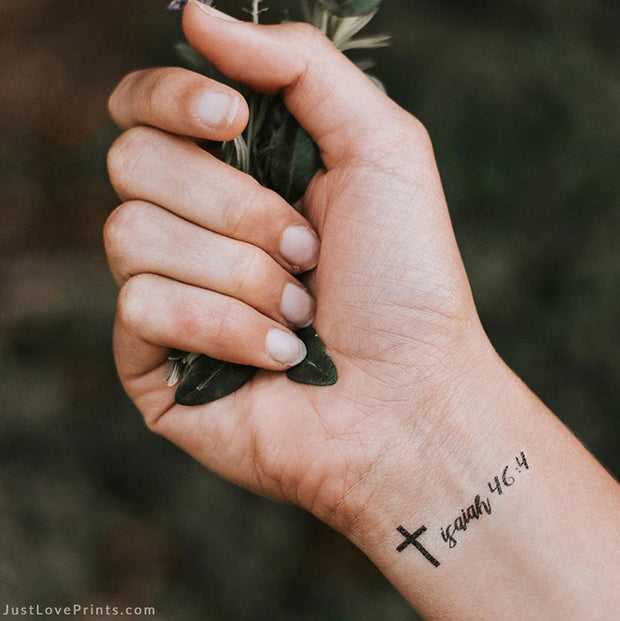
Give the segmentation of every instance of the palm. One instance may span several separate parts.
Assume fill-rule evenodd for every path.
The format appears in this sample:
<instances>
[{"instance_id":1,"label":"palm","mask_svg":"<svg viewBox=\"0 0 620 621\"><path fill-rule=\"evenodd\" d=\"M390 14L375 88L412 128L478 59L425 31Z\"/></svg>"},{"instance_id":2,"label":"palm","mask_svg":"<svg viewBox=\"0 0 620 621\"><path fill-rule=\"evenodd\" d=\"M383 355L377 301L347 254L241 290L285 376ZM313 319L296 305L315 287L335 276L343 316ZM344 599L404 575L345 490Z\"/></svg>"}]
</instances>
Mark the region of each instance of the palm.
<instances>
[{"instance_id":1,"label":"palm","mask_svg":"<svg viewBox=\"0 0 620 621\"><path fill-rule=\"evenodd\" d=\"M413 195L406 179L397 187L392 179L393 196L380 195L373 189L386 185L371 161L364 168L344 167L316 176L305 198L305 210L322 237L321 261L309 281L318 301L316 325L339 371L339 383L326 389L292 383L284 374L261 371L237 393L205 406L189 408L174 404L172 391L160 382L166 363L163 351L152 369L127 388L153 427L225 477L265 494L294 500L320 513L323 507L330 506L365 473L350 469L363 453L366 463L372 463L388 439L366 428L363 421L376 410L376 393L387 395L381 403L381 417L389 416L389 401L410 398L408 384L413 373L426 374L450 331L445 329L463 300L463 292L453 290L448 283L458 279L449 277L459 266L424 254L432 240L426 239L416 214L420 208L399 202L398 197ZM427 221L431 211L437 219L432 235L452 235L442 205L428 204L428 197L420 197ZM392 207L387 216L382 203L388 199ZM432 350L423 344L433 343ZM328 482L338 481L336 488Z\"/></svg>"}]
</instances>

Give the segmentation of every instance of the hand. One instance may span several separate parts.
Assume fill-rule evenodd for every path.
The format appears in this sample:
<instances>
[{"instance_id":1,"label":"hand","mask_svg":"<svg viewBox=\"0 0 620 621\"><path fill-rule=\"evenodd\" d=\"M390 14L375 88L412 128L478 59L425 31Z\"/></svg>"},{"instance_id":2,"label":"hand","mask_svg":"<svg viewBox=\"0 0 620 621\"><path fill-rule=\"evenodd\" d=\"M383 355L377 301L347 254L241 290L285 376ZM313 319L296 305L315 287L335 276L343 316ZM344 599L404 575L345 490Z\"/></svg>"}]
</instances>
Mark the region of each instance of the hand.
<instances>
[{"instance_id":1,"label":"hand","mask_svg":"<svg viewBox=\"0 0 620 621\"><path fill-rule=\"evenodd\" d=\"M307 25L259 26L215 17L190 2L184 13L184 28L190 43L229 77L261 92L280 92L290 110L311 134L321 149L325 170L314 178L302 202L309 223L274 194L180 136L229 141L242 131L247 120L247 104L232 89L182 69L156 69L132 73L121 82L110 99L111 115L126 131L109 151L111 181L125 203L109 218L105 238L112 271L121 285L115 333L115 354L121 380L151 429L169 438L222 476L261 493L299 503L339 529L349 530L364 512L378 485L393 470L389 462L406 449L424 472L422 448L431 449L431 411L442 410L454 381L487 342L480 328L448 216L430 142L422 125L383 94L318 32ZM320 261L305 282L317 301L315 325L339 371L339 383L327 389L293 384L283 373L262 372L235 394L203 407L187 408L174 404L173 391L164 384L169 347L207 353L214 357L277 371L296 363L303 352L289 329L311 321L315 304L292 274L315 267L319 250L314 228L321 240Z\"/></svg>"},{"instance_id":2,"label":"hand","mask_svg":"<svg viewBox=\"0 0 620 621\"><path fill-rule=\"evenodd\" d=\"M427 619L614 619L619 606L615 581L620 563L616 523L620 502L617 485L578 442L497 358L480 325L453 235L429 139L421 124L391 101L312 28L300 25L260 26L235 21L193 1L184 9L184 29L191 44L229 77L261 92L281 93L287 106L320 146L325 167L312 181L302 201L307 221L273 193L209 155L189 139L232 140L247 122L247 104L233 90L182 69L157 69L129 74L113 92L110 113L127 132L110 149L110 177L124 203L109 219L105 234L111 268L121 287L114 338L115 355L121 380L151 429L162 434L224 477L265 495L296 502L353 539ZM205 406L188 408L174 404L173 391L164 383L171 346L266 369L234 394ZM332 387L310 387L290 382L280 371L298 360L304 351L289 328L309 322L315 313L315 324L339 371L339 381ZM504 473L521 450L531 466L503 496L487 482L494 472ZM458 519L487 493L485 515L464 529ZM423 532L427 555L402 537ZM459 546L447 547L445 533L458 532ZM293 276L315 267L302 288Z\"/></svg>"}]
</instances>

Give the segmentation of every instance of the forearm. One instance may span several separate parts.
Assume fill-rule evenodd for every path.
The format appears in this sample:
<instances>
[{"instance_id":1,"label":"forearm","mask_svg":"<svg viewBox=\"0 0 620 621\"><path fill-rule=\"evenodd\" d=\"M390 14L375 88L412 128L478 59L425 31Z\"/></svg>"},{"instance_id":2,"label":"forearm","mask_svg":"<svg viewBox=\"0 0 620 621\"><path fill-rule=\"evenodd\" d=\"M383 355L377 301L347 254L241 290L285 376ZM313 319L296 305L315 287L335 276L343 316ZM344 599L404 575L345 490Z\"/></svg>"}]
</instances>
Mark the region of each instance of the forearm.
<instances>
[{"instance_id":1,"label":"forearm","mask_svg":"<svg viewBox=\"0 0 620 621\"><path fill-rule=\"evenodd\" d=\"M620 570L620 533L617 520L620 510L619 486L577 440L488 348L473 360L461 390L454 391L443 411L424 413L442 420L424 440L424 456L417 458L415 449L409 464L402 449L396 474L386 472L385 483L350 536L426 619L611 619L620 609L617 581ZM412 447L419 447L418 439L411 437Z\"/></svg>"}]
</instances>

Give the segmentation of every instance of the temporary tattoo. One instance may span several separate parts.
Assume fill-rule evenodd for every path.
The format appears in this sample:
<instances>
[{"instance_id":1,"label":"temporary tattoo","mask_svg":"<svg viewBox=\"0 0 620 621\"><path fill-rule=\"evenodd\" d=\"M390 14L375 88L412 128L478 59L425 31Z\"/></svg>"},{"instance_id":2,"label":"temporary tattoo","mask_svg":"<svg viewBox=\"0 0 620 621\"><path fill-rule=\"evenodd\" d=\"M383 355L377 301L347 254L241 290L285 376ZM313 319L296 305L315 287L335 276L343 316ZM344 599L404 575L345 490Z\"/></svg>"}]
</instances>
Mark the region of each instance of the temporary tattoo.
<instances>
[{"instance_id":1,"label":"temporary tattoo","mask_svg":"<svg viewBox=\"0 0 620 621\"><path fill-rule=\"evenodd\" d=\"M423 525L412 534L410 534L403 526L398 526L397 529L406 539L397 547L397 552L402 552L407 546L411 544L432 564L436 567L440 565L440 562L427 551L416 539L428 529Z\"/></svg>"},{"instance_id":2,"label":"temporary tattoo","mask_svg":"<svg viewBox=\"0 0 620 621\"><path fill-rule=\"evenodd\" d=\"M472 521L492 514L491 500L488 496L484 499L478 493L466 509L462 508L459 515L448 525L440 528L440 533L444 542L448 544L449 549L455 548L458 542L456 534L464 533ZM522 450L519 455L514 457L514 464L510 463L503 467L501 475L495 475L487 484L490 493L500 496L509 488L515 484L517 480L510 472L514 472L517 476L530 468L525 454ZM418 541L418 537L428 530L424 525L410 533L401 524L396 530L405 538L396 549L399 553L404 551L409 545L413 545L435 568L442 564Z\"/></svg>"},{"instance_id":3,"label":"temporary tattoo","mask_svg":"<svg viewBox=\"0 0 620 621\"><path fill-rule=\"evenodd\" d=\"M450 524L444 528L441 528L441 535L443 540L448 543L450 548L456 547L457 543L455 533L459 531L466 531L468 523L472 520L478 520L484 513L488 515L492 514L491 503L487 497L486 501L481 500L480 496L476 495L473 503L465 510L461 508L461 514Z\"/></svg>"}]
</instances>

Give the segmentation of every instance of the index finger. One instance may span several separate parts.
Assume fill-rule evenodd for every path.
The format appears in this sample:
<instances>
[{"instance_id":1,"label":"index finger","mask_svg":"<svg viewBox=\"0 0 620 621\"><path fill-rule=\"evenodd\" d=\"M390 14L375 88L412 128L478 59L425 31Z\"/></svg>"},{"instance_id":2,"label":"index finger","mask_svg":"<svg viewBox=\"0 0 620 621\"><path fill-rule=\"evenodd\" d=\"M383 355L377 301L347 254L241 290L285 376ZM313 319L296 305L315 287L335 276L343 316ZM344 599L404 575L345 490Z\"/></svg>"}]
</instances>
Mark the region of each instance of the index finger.
<instances>
[{"instance_id":1,"label":"index finger","mask_svg":"<svg viewBox=\"0 0 620 621\"><path fill-rule=\"evenodd\" d=\"M174 134L216 141L225 141L233 139L241 133L247 124L249 113L246 101L237 91L216 81L186 69L175 67L136 70L124 77L111 94L108 105L111 117L120 127L126 129L139 125L149 125Z\"/></svg>"}]
</instances>

